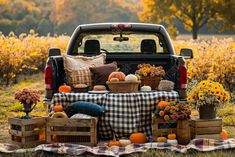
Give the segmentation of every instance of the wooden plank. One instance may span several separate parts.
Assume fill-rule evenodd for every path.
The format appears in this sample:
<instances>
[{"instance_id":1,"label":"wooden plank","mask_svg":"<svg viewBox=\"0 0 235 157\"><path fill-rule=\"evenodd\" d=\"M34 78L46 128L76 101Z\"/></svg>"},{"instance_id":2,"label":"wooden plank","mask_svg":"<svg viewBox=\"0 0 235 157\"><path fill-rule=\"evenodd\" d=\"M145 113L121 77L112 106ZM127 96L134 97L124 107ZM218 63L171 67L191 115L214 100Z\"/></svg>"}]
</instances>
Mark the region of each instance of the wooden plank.
<instances>
[{"instance_id":1,"label":"wooden plank","mask_svg":"<svg viewBox=\"0 0 235 157\"><path fill-rule=\"evenodd\" d=\"M39 123L44 123L45 125L45 117L34 117L31 119L27 119L13 118L8 118L8 120L9 124L22 125L27 125Z\"/></svg>"},{"instance_id":2,"label":"wooden plank","mask_svg":"<svg viewBox=\"0 0 235 157\"><path fill-rule=\"evenodd\" d=\"M43 131L44 132L45 132L45 128L41 130L27 131L24 132L15 130L9 130L9 132L11 135L23 137L34 135L39 135L39 133Z\"/></svg>"},{"instance_id":3,"label":"wooden plank","mask_svg":"<svg viewBox=\"0 0 235 157\"><path fill-rule=\"evenodd\" d=\"M207 127L215 127L222 126L222 119L217 119L213 120L192 120L192 127L198 128Z\"/></svg>"},{"instance_id":4,"label":"wooden plank","mask_svg":"<svg viewBox=\"0 0 235 157\"><path fill-rule=\"evenodd\" d=\"M94 119L76 119L60 118L48 118L47 123L48 126L62 126L66 125L68 127L85 127L90 126L88 127L93 127L95 126L94 123L91 122L96 120Z\"/></svg>"},{"instance_id":5,"label":"wooden plank","mask_svg":"<svg viewBox=\"0 0 235 157\"><path fill-rule=\"evenodd\" d=\"M195 135L211 134L217 134L221 133L222 129L222 127L209 127L207 128L194 128L194 131Z\"/></svg>"},{"instance_id":6,"label":"wooden plank","mask_svg":"<svg viewBox=\"0 0 235 157\"><path fill-rule=\"evenodd\" d=\"M222 139L220 134L211 134L207 135L195 135L195 138L203 138L214 139L221 140Z\"/></svg>"},{"instance_id":7,"label":"wooden plank","mask_svg":"<svg viewBox=\"0 0 235 157\"><path fill-rule=\"evenodd\" d=\"M89 136L94 133L90 132L79 132L73 131L69 132L61 131L51 131L50 133L54 135L66 135L64 136L69 135L75 135L80 136L81 134L81 136L85 135Z\"/></svg>"},{"instance_id":8,"label":"wooden plank","mask_svg":"<svg viewBox=\"0 0 235 157\"><path fill-rule=\"evenodd\" d=\"M46 129L46 139L47 143L51 143L51 130L49 129L51 129L47 124Z\"/></svg>"}]
</instances>

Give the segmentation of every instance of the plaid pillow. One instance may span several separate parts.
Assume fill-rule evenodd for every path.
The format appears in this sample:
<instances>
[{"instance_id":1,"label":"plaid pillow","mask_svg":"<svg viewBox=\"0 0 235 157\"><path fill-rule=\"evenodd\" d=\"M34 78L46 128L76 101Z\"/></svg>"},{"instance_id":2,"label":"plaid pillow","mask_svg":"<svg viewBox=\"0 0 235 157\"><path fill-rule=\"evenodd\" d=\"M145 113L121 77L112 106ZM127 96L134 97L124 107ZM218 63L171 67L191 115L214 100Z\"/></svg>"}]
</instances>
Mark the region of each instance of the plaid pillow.
<instances>
[{"instance_id":1,"label":"plaid pillow","mask_svg":"<svg viewBox=\"0 0 235 157\"><path fill-rule=\"evenodd\" d=\"M92 74L89 68L91 67L95 67L97 65L103 65L105 60L106 56L105 54L99 54L101 55L91 57L79 56L77 56L63 55L64 65L64 67L67 79L67 84L74 86L78 84L85 84L89 86L92 86Z\"/></svg>"},{"instance_id":2,"label":"plaid pillow","mask_svg":"<svg viewBox=\"0 0 235 157\"><path fill-rule=\"evenodd\" d=\"M95 65L91 65L89 66L83 67L76 70L66 70L67 80L67 84L72 85L70 86L75 86L77 84L85 84L89 86L92 86L92 74L89 68L94 67L95 67Z\"/></svg>"}]
</instances>

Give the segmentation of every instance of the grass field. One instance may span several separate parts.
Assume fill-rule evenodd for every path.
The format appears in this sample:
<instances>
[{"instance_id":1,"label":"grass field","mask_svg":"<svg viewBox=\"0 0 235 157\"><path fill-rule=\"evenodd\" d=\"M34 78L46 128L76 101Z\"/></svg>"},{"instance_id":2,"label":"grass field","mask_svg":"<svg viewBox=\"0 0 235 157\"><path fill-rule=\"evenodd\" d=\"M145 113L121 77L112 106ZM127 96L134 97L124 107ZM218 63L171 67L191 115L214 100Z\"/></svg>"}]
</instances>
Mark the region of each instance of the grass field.
<instances>
[{"instance_id":1,"label":"grass field","mask_svg":"<svg viewBox=\"0 0 235 157\"><path fill-rule=\"evenodd\" d=\"M26 86L31 88L38 89L41 93L43 99L44 95L44 85L43 74L38 74L31 77L32 78L27 80L19 83L10 87L0 89L0 122L1 126L0 143L10 143L10 137L8 131L7 117L12 116L20 116L24 114L20 111L22 108L21 104L14 100L14 94L17 90L21 89ZM147 153L136 153L128 155L130 157L134 157L157 156L165 156L170 157L177 156L175 157L188 156L192 157L196 156L221 157L230 157L235 154L235 150L214 151L206 153L202 153L194 151L190 151L186 154L181 154L173 152L162 150L148 150ZM235 106L231 104L223 108L218 111L218 115L224 119L224 124L229 126L222 127L229 133L229 137L235 138ZM72 157L67 155L61 155L43 152L27 152L29 153L15 154L1 154L0 152L0 157L4 156L9 157L40 157L44 156L53 157ZM30 115L46 115L46 107L40 102L35 109ZM87 153L81 156L95 156ZM193 111L193 115L198 115L197 111Z\"/></svg>"}]
</instances>

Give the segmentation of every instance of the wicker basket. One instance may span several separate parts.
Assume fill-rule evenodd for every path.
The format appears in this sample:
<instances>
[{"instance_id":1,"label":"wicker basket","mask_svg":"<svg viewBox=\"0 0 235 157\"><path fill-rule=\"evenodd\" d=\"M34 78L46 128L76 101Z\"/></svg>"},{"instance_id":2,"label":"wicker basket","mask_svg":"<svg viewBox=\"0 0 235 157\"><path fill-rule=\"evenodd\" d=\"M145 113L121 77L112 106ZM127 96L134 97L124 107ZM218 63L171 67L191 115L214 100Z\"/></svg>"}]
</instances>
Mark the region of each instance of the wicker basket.
<instances>
[{"instance_id":1,"label":"wicker basket","mask_svg":"<svg viewBox=\"0 0 235 157\"><path fill-rule=\"evenodd\" d=\"M152 89L153 90L157 89L160 81L160 77L141 77L141 86L147 85L145 86L150 86Z\"/></svg>"},{"instance_id":2,"label":"wicker basket","mask_svg":"<svg viewBox=\"0 0 235 157\"><path fill-rule=\"evenodd\" d=\"M106 82L106 83L108 86L110 91L114 93L133 93L138 92L138 88L140 83L140 81L134 82L123 81L117 82L108 82L110 81Z\"/></svg>"}]
</instances>

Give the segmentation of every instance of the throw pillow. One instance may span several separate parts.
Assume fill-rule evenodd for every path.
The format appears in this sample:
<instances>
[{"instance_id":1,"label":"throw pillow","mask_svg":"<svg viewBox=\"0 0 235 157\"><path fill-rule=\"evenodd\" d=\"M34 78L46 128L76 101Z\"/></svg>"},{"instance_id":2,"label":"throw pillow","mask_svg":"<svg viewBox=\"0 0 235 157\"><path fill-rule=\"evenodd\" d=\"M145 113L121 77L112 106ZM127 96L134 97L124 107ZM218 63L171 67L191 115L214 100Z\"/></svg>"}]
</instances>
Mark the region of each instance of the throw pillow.
<instances>
[{"instance_id":1,"label":"throw pillow","mask_svg":"<svg viewBox=\"0 0 235 157\"><path fill-rule=\"evenodd\" d=\"M101 115L106 112L105 111L104 107L101 106L95 103L88 102L82 101L78 101L76 102L71 104L66 107L65 111L68 116L69 117L70 117L77 113L80 113L88 115L98 117L96 116L101 116Z\"/></svg>"},{"instance_id":2,"label":"throw pillow","mask_svg":"<svg viewBox=\"0 0 235 157\"><path fill-rule=\"evenodd\" d=\"M73 87L77 85L78 84L85 84L89 86L92 86L92 74L89 68L96 66L94 65L89 65L91 66L87 66L85 67L79 68L76 70L67 70L66 72L67 80L67 84L73 86Z\"/></svg>"},{"instance_id":3,"label":"throw pillow","mask_svg":"<svg viewBox=\"0 0 235 157\"><path fill-rule=\"evenodd\" d=\"M117 67L117 63L115 62L108 64L94 67L90 67L90 71L91 71L93 75L92 74L93 86L98 85L106 85L106 81L107 81L109 76L112 72L116 71Z\"/></svg>"},{"instance_id":4,"label":"throw pillow","mask_svg":"<svg viewBox=\"0 0 235 157\"><path fill-rule=\"evenodd\" d=\"M67 84L73 86L77 84L86 84L90 86L91 86L92 82L91 72L90 72L89 68L93 66L102 65L104 64L106 56L106 54L101 54L97 56L90 57L80 56L72 56L63 54L64 67L65 71L67 80Z\"/></svg>"}]
</instances>

